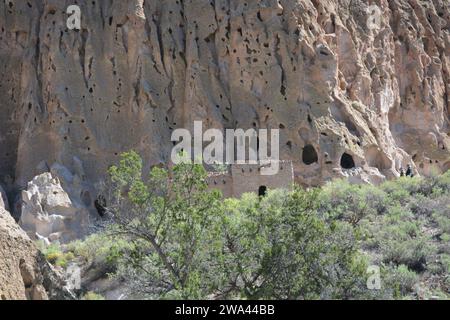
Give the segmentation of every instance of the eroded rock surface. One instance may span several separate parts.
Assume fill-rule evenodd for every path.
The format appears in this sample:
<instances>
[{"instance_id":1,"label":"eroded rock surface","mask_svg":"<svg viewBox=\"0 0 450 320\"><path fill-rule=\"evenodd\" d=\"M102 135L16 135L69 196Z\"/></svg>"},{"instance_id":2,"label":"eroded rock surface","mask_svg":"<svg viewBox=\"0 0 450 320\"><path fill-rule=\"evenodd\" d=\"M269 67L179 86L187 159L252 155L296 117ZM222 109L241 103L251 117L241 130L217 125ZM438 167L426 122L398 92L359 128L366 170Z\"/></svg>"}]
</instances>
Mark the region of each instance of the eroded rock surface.
<instances>
[{"instance_id":1,"label":"eroded rock surface","mask_svg":"<svg viewBox=\"0 0 450 320\"><path fill-rule=\"evenodd\" d=\"M8 0L0 2L0 173L3 178L10 175L18 186L24 187L37 173L35 168L43 161L50 163L57 162L74 171L73 156L83 162L87 181L97 183L121 152L131 149L138 150L149 164L167 163L171 150L170 133L177 127L191 128L194 120L204 120L204 128L281 128L281 159L294 161L295 180L304 185L318 185L333 177L352 176L357 180L376 181L397 176L398 169L411 161L420 174L448 170L450 166L449 110L450 70L450 10L448 0L378 0L370 2L380 8L382 15L377 28L370 28L368 22L372 15L367 0L265 0L259 1L231 0L146 0L76 1L81 9L81 31L68 30L66 8L75 1L45 0L41 1Z\"/></svg>"},{"instance_id":2,"label":"eroded rock surface","mask_svg":"<svg viewBox=\"0 0 450 320\"><path fill-rule=\"evenodd\" d=\"M9 210L9 205L6 192L4 190L2 186L0 184L0 209L1 209Z\"/></svg>"},{"instance_id":3,"label":"eroded rock surface","mask_svg":"<svg viewBox=\"0 0 450 320\"><path fill-rule=\"evenodd\" d=\"M19 223L32 239L40 239L46 242L52 242L57 241L64 243L82 237L88 232L89 222L89 212L86 206L81 199L85 194L81 188L81 182L79 176L73 175L64 167L58 164L54 164L51 169L51 172L45 172L35 177L28 185L26 190L22 191L21 200L21 217Z\"/></svg>"},{"instance_id":4,"label":"eroded rock surface","mask_svg":"<svg viewBox=\"0 0 450 320\"><path fill-rule=\"evenodd\" d=\"M16 223L7 211L0 207L0 300L24 300L73 299L72 294L64 288L64 284L59 275L51 267L27 235Z\"/></svg>"}]
</instances>

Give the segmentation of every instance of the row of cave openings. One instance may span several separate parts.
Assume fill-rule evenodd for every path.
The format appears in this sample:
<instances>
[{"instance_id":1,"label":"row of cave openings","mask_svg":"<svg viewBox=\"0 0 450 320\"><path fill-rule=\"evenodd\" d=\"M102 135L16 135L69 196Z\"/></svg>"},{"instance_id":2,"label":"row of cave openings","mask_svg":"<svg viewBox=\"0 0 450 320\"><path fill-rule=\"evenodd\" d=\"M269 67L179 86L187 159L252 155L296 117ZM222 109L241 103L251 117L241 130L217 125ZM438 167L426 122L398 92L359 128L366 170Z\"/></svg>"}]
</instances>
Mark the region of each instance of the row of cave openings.
<instances>
[{"instance_id":1,"label":"row of cave openings","mask_svg":"<svg viewBox=\"0 0 450 320\"><path fill-rule=\"evenodd\" d=\"M318 155L315 149L312 145L306 145L303 149L302 155L302 159L303 163L307 165L311 165L318 162ZM353 158L350 154L346 153L343 153L340 160L340 164L343 169L351 169L355 167L355 163Z\"/></svg>"}]
</instances>

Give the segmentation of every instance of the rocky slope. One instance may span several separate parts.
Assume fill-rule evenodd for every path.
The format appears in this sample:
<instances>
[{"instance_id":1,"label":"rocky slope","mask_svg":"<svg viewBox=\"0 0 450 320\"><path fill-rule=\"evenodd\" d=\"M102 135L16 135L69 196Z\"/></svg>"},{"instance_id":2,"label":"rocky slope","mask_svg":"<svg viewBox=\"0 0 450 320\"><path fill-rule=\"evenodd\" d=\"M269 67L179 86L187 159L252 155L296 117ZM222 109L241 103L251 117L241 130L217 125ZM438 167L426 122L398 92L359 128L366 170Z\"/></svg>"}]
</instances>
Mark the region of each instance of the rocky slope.
<instances>
[{"instance_id":1,"label":"rocky slope","mask_svg":"<svg viewBox=\"0 0 450 320\"><path fill-rule=\"evenodd\" d=\"M17 225L8 212L0 207L0 300L22 300L73 299L71 293L63 287L63 283L59 275L55 272L22 229Z\"/></svg>"},{"instance_id":2,"label":"rocky slope","mask_svg":"<svg viewBox=\"0 0 450 320\"><path fill-rule=\"evenodd\" d=\"M281 158L294 161L296 181L304 185L317 185L334 177L357 175L376 181L397 176L399 167L411 162L418 173L427 174L432 170L443 171L450 169L449 105L450 75L450 10L448 0L421 1L417 0L265 0L261 1L229 0L126 0L76 1L81 9L81 31L68 30L66 8L75 1L45 0L41 1L7 0L0 3L0 175L8 192L22 186L56 162L75 172L81 163L84 169L81 179L91 185L100 181L106 169L122 151L136 148L151 165L168 162L171 149L170 135L173 129L181 127L191 128L194 120L204 120L204 128L281 128ZM382 14L378 20L368 5L377 5ZM88 194L87 199L95 199L95 195Z\"/></svg>"}]
</instances>

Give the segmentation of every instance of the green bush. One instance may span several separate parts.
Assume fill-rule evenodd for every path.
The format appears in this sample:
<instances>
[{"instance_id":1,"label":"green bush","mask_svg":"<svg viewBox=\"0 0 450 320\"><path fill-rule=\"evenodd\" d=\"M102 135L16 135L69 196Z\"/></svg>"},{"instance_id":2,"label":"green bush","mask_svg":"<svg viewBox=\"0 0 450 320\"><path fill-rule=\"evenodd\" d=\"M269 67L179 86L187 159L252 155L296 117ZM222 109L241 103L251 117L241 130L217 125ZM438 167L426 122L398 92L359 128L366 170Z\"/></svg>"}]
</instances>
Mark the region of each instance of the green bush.
<instances>
[{"instance_id":1,"label":"green bush","mask_svg":"<svg viewBox=\"0 0 450 320\"><path fill-rule=\"evenodd\" d=\"M385 285L392 289L394 298L401 298L410 295L414 290L415 285L419 283L419 276L415 272L410 270L406 265L400 265L395 267L389 268L386 271Z\"/></svg>"},{"instance_id":2,"label":"green bush","mask_svg":"<svg viewBox=\"0 0 450 320\"><path fill-rule=\"evenodd\" d=\"M441 262L443 266L445 274L446 273L449 277L450 273L450 255L446 254L442 254L441 257Z\"/></svg>"},{"instance_id":3,"label":"green bush","mask_svg":"<svg viewBox=\"0 0 450 320\"><path fill-rule=\"evenodd\" d=\"M84 241L78 240L70 243L66 245L66 249L70 255L81 259L88 264L94 264L101 267L102 266L109 272L113 272L116 268L123 252L125 250L132 247L132 244L125 239L109 235L107 231L94 234L87 237Z\"/></svg>"},{"instance_id":4,"label":"green bush","mask_svg":"<svg viewBox=\"0 0 450 320\"><path fill-rule=\"evenodd\" d=\"M349 223L336 221L329 224L316 213L318 190L304 191L296 188L293 192L271 191L263 200L254 195L244 195L241 200L229 199L225 200L225 213L224 233L227 240L224 255L225 263L223 267L232 279L237 279L244 284L240 292L240 297L251 299L293 299L348 298L364 289L366 261L359 256L356 249L357 241L355 231Z\"/></svg>"},{"instance_id":5,"label":"green bush","mask_svg":"<svg viewBox=\"0 0 450 320\"><path fill-rule=\"evenodd\" d=\"M43 242L39 241L37 244L38 247L45 257L47 261L51 263L52 265L57 266L62 268L66 268L69 262L73 260L74 258L73 254L69 253L64 253L59 243L58 242L50 244L51 245L46 246Z\"/></svg>"},{"instance_id":6,"label":"green bush","mask_svg":"<svg viewBox=\"0 0 450 320\"><path fill-rule=\"evenodd\" d=\"M87 292L81 299L82 300L105 300L105 298L101 295L97 293L90 291L91 292Z\"/></svg>"},{"instance_id":7,"label":"green bush","mask_svg":"<svg viewBox=\"0 0 450 320\"><path fill-rule=\"evenodd\" d=\"M360 220L370 215L384 213L386 209L386 205L385 200L386 196L383 191L379 190L375 187L368 185L353 185L346 181L342 180L338 180L323 187L320 192L318 200L319 205L318 210L325 218L332 220L344 220L354 225L358 224Z\"/></svg>"},{"instance_id":8,"label":"green bush","mask_svg":"<svg viewBox=\"0 0 450 320\"><path fill-rule=\"evenodd\" d=\"M384 241L381 245L381 251L383 256L383 260L386 264L391 262L397 265L403 264L408 266L409 268L418 272L423 272L426 268L426 264L432 250L431 245L427 244L423 239L410 239L406 240L394 239L390 239L390 241Z\"/></svg>"}]
</instances>

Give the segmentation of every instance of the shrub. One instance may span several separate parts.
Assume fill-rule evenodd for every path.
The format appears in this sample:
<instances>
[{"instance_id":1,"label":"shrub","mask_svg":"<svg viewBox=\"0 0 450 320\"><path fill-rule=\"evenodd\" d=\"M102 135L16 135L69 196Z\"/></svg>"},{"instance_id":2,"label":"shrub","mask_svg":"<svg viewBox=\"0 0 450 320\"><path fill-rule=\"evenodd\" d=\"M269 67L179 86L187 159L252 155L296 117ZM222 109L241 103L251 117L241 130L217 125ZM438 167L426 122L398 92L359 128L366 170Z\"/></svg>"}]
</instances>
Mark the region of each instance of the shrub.
<instances>
[{"instance_id":1,"label":"shrub","mask_svg":"<svg viewBox=\"0 0 450 320\"><path fill-rule=\"evenodd\" d=\"M435 214L434 218L442 232L445 233L449 234L450 232L450 218L448 218L444 216L436 214Z\"/></svg>"},{"instance_id":2,"label":"shrub","mask_svg":"<svg viewBox=\"0 0 450 320\"><path fill-rule=\"evenodd\" d=\"M435 211L437 208L438 210L436 201L425 196L420 194L417 195L409 199L409 207L412 213L417 216L422 216L427 218L431 216Z\"/></svg>"},{"instance_id":3,"label":"shrub","mask_svg":"<svg viewBox=\"0 0 450 320\"><path fill-rule=\"evenodd\" d=\"M444 271L447 275L447 278L450 274L450 255L446 254L442 254L441 257L441 262L443 266L444 270Z\"/></svg>"},{"instance_id":4,"label":"shrub","mask_svg":"<svg viewBox=\"0 0 450 320\"><path fill-rule=\"evenodd\" d=\"M417 185L419 181L419 178L401 178L397 180L388 181L382 184L380 187L387 195L387 199L390 204L393 205L397 204L401 205L405 205L408 201L412 193L414 193L417 188Z\"/></svg>"},{"instance_id":5,"label":"shrub","mask_svg":"<svg viewBox=\"0 0 450 320\"><path fill-rule=\"evenodd\" d=\"M403 265L399 265L399 266L388 268L385 273L385 285L392 289L394 298L401 298L402 296L406 296L412 293L416 284L417 284L419 280L419 276L413 271L409 270L407 266Z\"/></svg>"},{"instance_id":6,"label":"shrub","mask_svg":"<svg viewBox=\"0 0 450 320\"><path fill-rule=\"evenodd\" d=\"M356 249L356 240L354 230L348 223L338 221L328 225L325 220L316 214L315 208L318 190L306 191L297 189L292 192L272 191L261 200L254 195L246 195L240 200L233 199L225 201L226 223L224 227L226 242L224 268L231 278L242 284L240 292L241 297L252 299L305 299L328 298L348 298L360 290L365 281L365 261L359 258Z\"/></svg>"},{"instance_id":7,"label":"shrub","mask_svg":"<svg viewBox=\"0 0 450 320\"><path fill-rule=\"evenodd\" d=\"M39 241L37 244L38 247L45 257L47 261L51 263L52 265L64 268L66 268L68 263L69 262L74 259L74 258L73 254L67 254L63 252L61 247L59 243L58 242L50 244L51 245L45 246L44 242Z\"/></svg>"},{"instance_id":8,"label":"shrub","mask_svg":"<svg viewBox=\"0 0 450 320\"><path fill-rule=\"evenodd\" d=\"M397 239L393 239L389 241L384 241L381 246L381 250L383 255L383 261L387 263L391 262L397 265L403 264L408 266L409 268L418 272L421 272L425 270L427 261L431 253L431 246L426 243L423 239L409 239L404 241Z\"/></svg>"},{"instance_id":9,"label":"shrub","mask_svg":"<svg viewBox=\"0 0 450 320\"><path fill-rule=\"evenodd\" d=\"M442 175L437 178L437 182L435 188L435 192L439 192L439 194L446 194L450 193L450 171L447 171L446 173Z\"/></svg>"},{"instance_id":10,"label":"shrub","mask_svg":"<svg viewBox=\"0 0 450 320\"><path fill-rule=\"evenodd\" d=\"M401 210L394 211L392 215L386 216L383 223L382 221L380 232L375 235L378 242L379 248L385 263L393 263L396 265L405 265L418 272L423 272L426 268L426 264L435 253L437 249L431 243L428 237L422 233L418 222L411 218L410 213Z\"/></svg>"},{"instance_id":11,"label":"shrub","mask_svg":"<svg viewBox=\"0 0 450 320\"><path fill-rule=\"evenodd\" d=\"M350 223L354 225L358 224L360 220L369 215L385 213L386 205L384 201L385 197L383 192L370 185L353 185L346 181L339 180L325 186L320 192L318 200L319 204L318 212L331 221L336 219L348 221Z\"/></svg>"},{"instance_id":12,"label":"shrub","mask_svg":"<svg viewBox=\"0 0 450 320\"><path fill-rule=\"evenodd\" d=\"M99 267L105 269L104 272L113 272L117 269L118 262L124 250L132 247L132 244L124 239L109 235L107 231L89 235L84 241L78 240L70 243L66 246L69 255L78 257L84 260L85 263L90 264L94 264Z\"/></svg>"},{"instance_id":13,"label":"shrub","mask_svg":"<svg viewBox=\"0 0 450 320\"><path fill-rule=\"evenodd\" d=\"M380 186L390 197L393 200L401 201L406 199L410 196L417 195L419 194L428 197L436 196L450 191L450 174L448 173L441 176L433 175L428 178L413 177L415 178L403 177L396 180L392 180L384 183Z\"/></svg>"},{"instance_id":14,"label":"shrub","mask_svg":"<svg viewBox=\"0 0 450 320\"><path fill-rule=\"evenodd\" d=\"M100 294L90 291L89 291L80 299L83 300L105 300L105 298Z\"/></svg>"}]
</instances>

